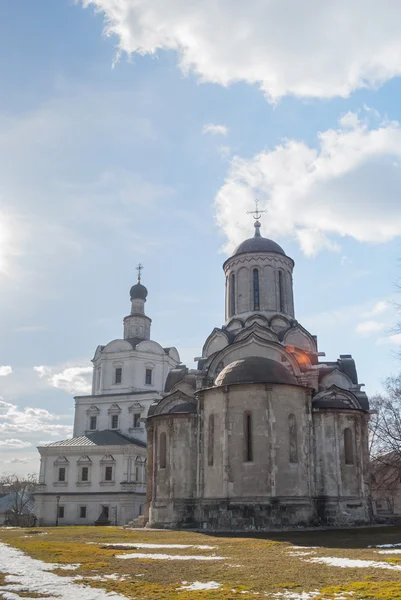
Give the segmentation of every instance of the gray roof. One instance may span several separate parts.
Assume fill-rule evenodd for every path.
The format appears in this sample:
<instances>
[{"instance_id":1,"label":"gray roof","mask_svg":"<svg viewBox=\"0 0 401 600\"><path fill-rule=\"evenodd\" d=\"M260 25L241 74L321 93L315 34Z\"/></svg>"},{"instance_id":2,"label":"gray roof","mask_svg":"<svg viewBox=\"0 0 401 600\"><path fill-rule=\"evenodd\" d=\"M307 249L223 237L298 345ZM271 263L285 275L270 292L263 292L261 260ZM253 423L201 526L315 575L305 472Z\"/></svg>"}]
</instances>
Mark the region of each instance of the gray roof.
<instances>
[{"instance_id":1,"label":"gray roof","mask_svg":"<svg viewBox=\"0 0 401 600\"><path fill-rule=\"evenodd\" d=\"M142 447L146 447L146 443L136 438L132 438L112 430L104 430L102 431L98 431L74 438L46 444L45 447L55 447L62 446L66 447L77 446L99 446L122 445L134 444Z\"/></svg>"},{"instance_id":2,"label":"gray roof","mask_svg":"<svg viewBox=\"0 0 401 600\"><path fill-rule=\"evenodd\" d=\"M272 240L270 239L259 236L255 236L244 241L235 249L232 256L234 256L245 253L257 253L272 252L281 254L285 255L285 253L281 246Z\"/></svg>"},{"instance_id":3,"label":"gray roof","mask_svg":"<svg viewBox=\"0 0 401 600\"><path fill-rule=\"evenodd\" d=\"M221 371L216 380L215 385L218 386L245 383L260 383L283 384L297 385L297 381L294 375L282 364L274 360L262 357L251 356L243 359L232 362Z\"/></svg>"},{"instance_id":4,"label":"gray roof","mask_svg":"<svg viewBox=\"0 0 401 600\"><path fill-rule=\"evenodd\" d=\"M196 413L196 410L197 411L195 402L185 402L187 403L180 404L173 407L167 412L172 413Z\"/></svg>"}]
</instances>

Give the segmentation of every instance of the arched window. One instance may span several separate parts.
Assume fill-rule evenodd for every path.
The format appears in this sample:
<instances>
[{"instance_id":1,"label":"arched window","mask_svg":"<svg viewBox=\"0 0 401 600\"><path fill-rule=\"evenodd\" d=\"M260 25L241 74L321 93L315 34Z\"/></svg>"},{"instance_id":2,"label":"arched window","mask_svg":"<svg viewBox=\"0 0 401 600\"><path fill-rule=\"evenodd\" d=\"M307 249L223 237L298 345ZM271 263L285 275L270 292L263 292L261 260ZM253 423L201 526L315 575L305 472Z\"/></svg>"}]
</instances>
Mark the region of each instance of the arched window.
<instances>
[{"instance_id":1,"label":"arched window","mask_svg":"<svg viewBox=\"0 0 401 600\"><path fill-rule=\"evenodd\" d=\"M254 310L257 311L260 309L260 304L259 283L259 273L258 269L255 268L253 271L253 294L254 306Z\"/></svg>"},{"instance_id":2,"label":"arched window","mask_svg":"<svg viewBox=\"0 0 401 600\"><path fill-rule=\"evenodd\" d=\"M235 286L235 275L231 274L230 278L229 295L230 293L229 300L229 316L231 316L235 314L235 299L236 295Z\"/></svg>"},{"instance_id":3,"label":"arched window","mask_svg":"<svg viewBox=\"0 0 401 600\"><path fill-rule=\"evenodd\" d=\"M344 431L344 448L345 464L348 465L354 465L353 437L352 432L350 428L345 428Z\"/></svg>"},{"instance_id":4,"label":"arched window","mask_svg":"<svg viewBox=\"0 0 401 600\"><path fill-rule=\"evenodd\" d=\"M214 416L213 414L209 416L208 427L208 466L213 466L214 462Z\"/></svg>"},{"instance_id":5,"label":"arched window","mask_svg":"<svg viewBox=\"0 0 401 600\"><path fill-rule=\"evenodd\" d=\"M279 310L280 312L284 312L284 292L283 277L283 273L280 269L278 272L278 283L279 303Z\"/></svg>"},{"instance_id":6,"label":"arched window","mask_svg":"<svg viewBox=\"0 0 401 600\"><path fill-rule=\"evenodd\" d=\"M290 414L288 418L289 434L289 463L298 463L298 455L297 432L297 428L296 419L294 414Z\"/></svg>"},{"instance_id":7,"label":"arched window","mask_svg":"<svg viewBox=\"0 0 401 600\"><path fill-rule=\"evenodd\" d=\"M253 462L253 451L252 428L252 417L251 412L247 411L244 414L244 462Z\"/></svg>"},{"instance_id":8,"label":"arched window","mask_svg":"<svg viewBox=\"0 0 401 600\"><path fill-rule=\"evenodd\" d=\"M159 468L164 469L162 468L166 468L166 455L167 451L166 442L166 434L167 433L163 432L160 434L159 441Z\"/></svg>"}]
</instances>

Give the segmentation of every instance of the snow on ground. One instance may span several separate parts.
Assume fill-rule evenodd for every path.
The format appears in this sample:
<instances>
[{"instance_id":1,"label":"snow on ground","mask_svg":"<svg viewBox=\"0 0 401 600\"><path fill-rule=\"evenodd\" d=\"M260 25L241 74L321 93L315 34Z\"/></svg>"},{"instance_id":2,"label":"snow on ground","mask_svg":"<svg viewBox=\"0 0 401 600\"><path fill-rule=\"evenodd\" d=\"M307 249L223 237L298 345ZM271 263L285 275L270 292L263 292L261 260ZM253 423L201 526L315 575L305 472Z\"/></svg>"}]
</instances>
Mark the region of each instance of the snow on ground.
<instances>
[{"instance_id":1,"label":"snow on ground","mask_svg":"<svg viewBox=\"0 0 401 600\"><path fill-rule=\"evenodd\" d=\"M182 560L186 561L191 560L207 561L220 560L224 560L225 557L215 556L214 555L210 556L186 555L174 555L162 554L140 553L127 553L129 554L117 555L116 558L123 559L143 559L166 560Z\"/></svg>"},{"instance_id":2,"label":"snow on ground","mask_svg":"<svg viewBox=\"0 0 401 600\"><path fill-rule=\"evenodd\" d=\"M394 544L384 544L380 545L368 546L370 548L391 548L400 547L401 545L401 543L396 543Z\"/></svg>"},{"instance_id":3,"label":"snow on ground","mask_svg":"<svg viewBox=\"0 0 401 600\"><path fill-rule=\"evenodd\" d=\"M387 550L377 550L378 554L401 554L401 549L389 549Z\"/></svg>"},{"instance_id":4,"label":"snow on ground","mask_svg":"<svg viewBox=\"0 0 401 600\"><path fill-rule=\"evenodd\" d=\"M326 564L332 566L344 568L378 568L385 569L401 571L401 565L395 565L390 563L367 560L354 559L334 557L317 557L315 558L305 559L309 562L313 562L315 563Z\"/></svg>"},{"instance_id":5,"label":"snow on ground","mask_svg":"<svg viewBox=\"0 0 401 600\"><path fill-rule=\"evenodd\" d=\"M279 592L272 594L271 598L282 600L311 600L321 595L319 591L305 592L295 592L288 590L283 591L285 592Z\"/></svg>"},{"instance_id":6,"label":"snow on ground","mask_svg":"<svg viewBox=\"0 0 401 600\"><path fill-rule=\"evenodd\" d=\"M213 581L203 583L196 581L191 584L186 585L184 585L188 583L184 581L182 586L178 588L175 589L178 590L188 590L192 591L209 590L213 590L218 589L223 585Z\"/></svg>"},{"instance_id":7,"label":"snow on ground","mask_svg":"<svg viewBox=\"0 0 401 600\"><path fill-rule=\"evenodd\" d=\"M6 592L5 599L10 600L19 599L18 591L31 592L48 596L50 600L71 600L77 598L81 600L127 600L125 597L113 592L109 593L102 589L89 587L74 582L74 578L69 576L60 576L50 572L61 565L46 563L29 557L19 550L0 542L0 572L6 573L6 586L0 586L0 594ZM73 565L64 565L60 567L66 569Z\"/></svg>"},{"instance_id":8,"label":"snow on ground","mask_svg":"<svg viewBox=\"0 0 401 600\"><path fill-rule=\"evenodd\" d=\"M163 544L141 543L103 543L99 544L96 544L103 548L119 549L130 548L137 549L186 549L192 548L200 550L211 550L216 549L216 546L202 545L180 544ZM88 544L93 544L92 542L88 542Z\"/></svg>"}]
</instances>

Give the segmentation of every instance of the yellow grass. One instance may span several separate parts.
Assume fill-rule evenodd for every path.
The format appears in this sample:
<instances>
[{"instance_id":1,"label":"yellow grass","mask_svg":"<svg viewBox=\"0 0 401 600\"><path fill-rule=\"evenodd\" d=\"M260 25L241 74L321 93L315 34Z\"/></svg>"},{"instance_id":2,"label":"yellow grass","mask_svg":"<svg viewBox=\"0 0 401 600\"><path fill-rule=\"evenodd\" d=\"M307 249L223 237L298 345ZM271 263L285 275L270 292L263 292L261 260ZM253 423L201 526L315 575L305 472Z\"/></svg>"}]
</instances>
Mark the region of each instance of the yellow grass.
<instances>
[{"instance_id":1,"label":"yellow grass","mask_svg":"<svg viewBox=\"0 0 401 600\"><path fill-rule=\"evenodd\" d=\"M63 564L80 563L80 567L74 572L59 570L55 571L62 576L77 574L84 576L83 583L117 592L131 599L150 600L224 600L256 597L269 598L272 594L289 590L296 592L320 590L321 598L332 599L337 594L348 592L351 599L401 600L401 572L382 569L342 568L308 562L311 556L290 556L300 546L319 546L312 556L326 556L379 561L401 566L401 560L395 556L379 554L368 545L401 542L401 528L382 528L247 535L206 534L180 531L125 530L120 528L59 527L43 529L48 535L27 537L33 530L12 530L0 529L0 540L20 549L32 557L48 562ZM220 561L166 561L147 559L117 559L117 555L134 552L179 555L215 555L226 557ZM99 547L97 543L125 543L188 544L216 546L215 550L183 549L136 549L119 550ZM189 583L215 581L223 585L219 590L201 591L178 590L184 580ZM92 581L86 577L116 573L127 578L123 581Z\"/></svg>"}]
</instances>

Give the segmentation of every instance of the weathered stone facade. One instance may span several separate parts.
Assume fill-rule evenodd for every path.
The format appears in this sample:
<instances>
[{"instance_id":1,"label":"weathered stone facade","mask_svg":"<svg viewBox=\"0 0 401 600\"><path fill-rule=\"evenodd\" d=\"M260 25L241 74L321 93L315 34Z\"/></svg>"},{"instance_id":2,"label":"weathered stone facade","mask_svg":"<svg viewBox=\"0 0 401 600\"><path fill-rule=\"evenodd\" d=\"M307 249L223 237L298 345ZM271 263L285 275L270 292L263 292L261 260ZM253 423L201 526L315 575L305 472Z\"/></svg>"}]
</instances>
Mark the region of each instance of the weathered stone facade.
<instances>
[{"instance_id":1,"label":"weathered stone facade","mask_svg":"<svg viewBox=\"0 0 401 600\"><path fill-rule=\"evenodd\" d=\"M207 530L253 530L297 526L359 524L368 522L368 458L367 427L369 415L368 400L358 381L354 361L350 355L343 355L335 362L320 362L316 339L295 320L292 284L293 262L277 244L260 236L257 222L255 237L243 243L224 264L226 279L226 325L214 330L206 340L197 370L189 371L184 367L173 370L167 379L164 398L150 406L147 422L148 442L148 484L145 516L150 527L194 527Z\"/></svg>"}]
</instances>

